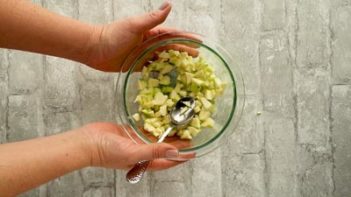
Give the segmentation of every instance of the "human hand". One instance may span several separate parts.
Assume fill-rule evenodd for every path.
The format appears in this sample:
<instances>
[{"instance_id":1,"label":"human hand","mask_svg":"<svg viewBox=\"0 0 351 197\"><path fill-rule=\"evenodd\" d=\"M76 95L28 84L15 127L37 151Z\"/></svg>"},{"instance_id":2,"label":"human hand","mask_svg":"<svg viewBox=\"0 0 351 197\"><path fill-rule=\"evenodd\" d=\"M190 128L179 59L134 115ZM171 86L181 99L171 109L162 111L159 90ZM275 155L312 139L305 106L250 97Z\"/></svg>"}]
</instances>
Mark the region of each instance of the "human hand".
<instances>
[{"instance_id":1,"label":"human hand","mask_svg":"<svg viewBox=\"0 0 351 197\"><path fill-rule=\"evenodd\" d=\"M85 62L87 65L98 70L110 72L117 72L121 70L122 63L128 55L136 46L149 38L159 34L175 31L174 29L156 26L164 22L171 10L171 5L167 0L159 9L140 16L131 17L126 19L109 24L95 27L94 31L92 33L92 38L88 46L88 53Z\"/></svg>"},{"instance_id":2,"label":"human hand","mask_svg":"<svg viewBox=\"0 0 351 197\"><path fill-rule=\"evenodd\" d=\"M166 159L176 159L178 156L178 151L176 147L167 143L151 144L148 145L144 144L135 144L123 130L119 125L108 123L92 123L81 128L82 133L88 138L88 147L90 147L91 157L91 165L94 166L122 169L129 169L136 163L143 160L152 160L151 164L149 165L148 170L160 170L169 168L175 166L184 162L185 161L173 161ZM189 154L186 158L193 158L194 154Z\"/></svg>"}]
</instances>

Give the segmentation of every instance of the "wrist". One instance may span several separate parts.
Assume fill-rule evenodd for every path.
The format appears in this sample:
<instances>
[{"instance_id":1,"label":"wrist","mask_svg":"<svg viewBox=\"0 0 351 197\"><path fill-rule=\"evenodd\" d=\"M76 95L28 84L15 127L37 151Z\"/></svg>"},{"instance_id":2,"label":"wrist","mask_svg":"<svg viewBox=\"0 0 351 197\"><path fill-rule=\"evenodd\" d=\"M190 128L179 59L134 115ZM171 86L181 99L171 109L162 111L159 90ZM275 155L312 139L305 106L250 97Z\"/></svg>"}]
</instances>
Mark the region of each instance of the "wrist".
<instances>
[{"instance_id":1,"label":"wrist","mask_svg":"<svg viewBox=\"0 0 351 197\"><path fill-rule=\"evenodd\" d=\"M85 52L82 62L83 63L91 67L95 67L98 62L96 61L101 54L99 54L101 41L102 37L103 29L104 29L104 25L95 25L90 27L89 36L89 38L86 45L84 50Z\"/></svg>"},{"instance_id":2,"label":"wrist","mask_svg":"<svg viewBox=\"0 0 351 197\"><path fill-rule=\"evenodd\" d=\"M81 141L81 147L84 155L86 155L88 162L87 166L101 166L101 162L100 157L101 152L99 148L99 140L100 138L97 132L96 132L90 128L90 125L87 125L77 129L77 133L79 133Z\"/></svg>"},{"instance_id":3,"label":"wrist","mask_svg":"<svg viewBox=\"0 0 351 197\"><path fill-rule=\"evenodd\" d=\"M94 138L84 127L82 128L80 128L72 131L78 136L74 139L77 139L76 144L77 142L77 147L80 151L84 158L86 167L89 166L95 166L94 163L94 159L97 152L96 145Z\"/></svg>"}]
</instances>

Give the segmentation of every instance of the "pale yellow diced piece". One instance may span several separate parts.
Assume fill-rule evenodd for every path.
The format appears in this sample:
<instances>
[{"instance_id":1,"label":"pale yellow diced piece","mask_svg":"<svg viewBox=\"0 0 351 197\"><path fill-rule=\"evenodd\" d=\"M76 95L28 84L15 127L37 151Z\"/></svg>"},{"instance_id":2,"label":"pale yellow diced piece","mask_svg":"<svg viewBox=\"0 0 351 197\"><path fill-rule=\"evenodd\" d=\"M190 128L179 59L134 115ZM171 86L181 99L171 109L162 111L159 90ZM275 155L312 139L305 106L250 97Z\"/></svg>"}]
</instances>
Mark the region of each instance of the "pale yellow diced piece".
<instances>
[{"instance_id":1,"label":"pale yellow diced piece","mask_svg":"<svg viewBox=\"0 0 351 197\"><path fill-rule=\"evenodd\" d=\"M154 99L153 100L153 104L156 105L163 105L165 103L168 98L165 94L164 96L162 92L157 92L155 95Z\"/></svg>"},{"instance_id":2,"label":"pale yellow diced piece","mask_svg":"<svg viewBox=\"0 0 351 197\"><path fill-rule=\"evenodd\" d=\"M204 108L206 109L210 109L212 107L212 103L207 100L206 98L202 97L201 99L200 97L200 101L202 102Z\"/></svg>"},{"instance_id":3,"label":"pale yellow diced piece","mask_svg":"<svg viewBox=\"0 0 351 197\"><path fill-rule=\"evenodd\" d=\"M210 128L214 127L214 120L212 118L208 118L203 122L202 122L201 126L204 127L210 127Z\"/></svg>"},{"instance_id":4,"label":"pale yellow diced piece","mask_svg":"<svg viewBox=\"0 0 351 197\"><path fill-rule=\"evenodd\" d=\"M140 117L139 113L134 113L136 114L132 115L132 118L136 121L140 121Z\"/></svg>"},{"instance_id":5,"label":"pale yellow diced piece","mask_svg":"<svg viewBox=\"0 0 351 197\"><path fill-rule=\"evenodd\" d=\"M138 80L138 89L141 90L145 89L147 85L145 81L142 80Z\"/></svg>"},{"instance_id":6,"label":"pale yellow diced piece","mask_svg":"<svg viewBox=\"0 0 351 197\"><path fill-rule=\"evenodd\" d=\"M192 137L195 137L200 131L200 129L193 127L190 126L187 128Z\"/></svg>"},{"instance_id":7,"label":"pale yellow diced piece","mask_svg":"<svg viewBox=\"0 0 351 197\"><path fill-rule=\"evenodd\" d=\"M192 137L189 131L190 130L184 129L180 137L182 139L192 139Z\"/></svg>"},{"instance_id":8,"label":"pale yellow diced piece","mask_svg":"<svg viewBox=\"0 0 351 197\"><path fill-rule=\"evenodd\" d=\"M201 110L199 114L199 118L202 122L203 121L210 117L211 113L209 111L205 110Z\"/></svg>"},{"instance_id":9,"label":"pale yellow diced piece","mask_svg":"<svg viewBox=\"0 0 351 197\"><path fill-rule=\"evenodd\" d=\"M149 132L152 133L155 131L155 127L150 124L146 122L144 124L144 129Z\"/></svg>"},{"instance_id":10,"label":"pale yellow diced piece","mask_svg":"<svg viewBox=\"0 0 351 197\"><path fill-rule=\"evenodd\" d=\"M166 116L167 114L167 105L162 105L160 108L159 112L161 116Z\"/></svg>"},{"instance_id":11,"label":"pale yellow diced piece","mask_svg":"<svg viewBox=\"0 0 351 197\"><path fill-rule=\"evenodd\" d=\"M195 117L191 120L190 125L196 128L200 128L201 124L200 123L200 119L197 117Z\"/></svg>"},{"instance_id":12,"label":"pale yellow diced piece","mask_svg":"<svg viewBox=\"0 0 351 197\"><path fill-rule=\"evenodd\" d=\"M166 101L166 105L169 107L173 107L174 103L175 104L172 100L173 99L169 99Z\"/></svg>"}]
</instances>

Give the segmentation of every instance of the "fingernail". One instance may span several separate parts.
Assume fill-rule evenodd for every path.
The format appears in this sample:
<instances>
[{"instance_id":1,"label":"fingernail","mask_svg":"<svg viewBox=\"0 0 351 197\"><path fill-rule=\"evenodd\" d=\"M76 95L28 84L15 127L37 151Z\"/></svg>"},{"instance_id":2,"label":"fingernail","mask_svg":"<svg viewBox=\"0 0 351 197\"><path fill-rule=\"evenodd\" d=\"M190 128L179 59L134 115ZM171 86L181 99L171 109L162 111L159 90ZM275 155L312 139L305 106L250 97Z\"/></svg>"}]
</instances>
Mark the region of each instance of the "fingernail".
<instances>
[{"instance_id":1,"label":"fingernail","mask_svg":"<svg viewBox=\"0 0 351 197\"><path fill-rule=\"evenodd\" d=\"M167 0L166 1L165 0L159 8L159 10L163 10L167 7L169 7L167 6L171 3L169 2L171 1Z\"/></svg>"},{"instance_id":2,"label":"fingernail","mask_svg":"<svg viewBox=\"0 0 351 197\"><path fill-rule=\"evenodd\" d=\"M178 157L179 153L178 154L178 150L170 150L166 151L166 155L165 153L166 158L174 158Z\"/></svg>"}]
</instances>

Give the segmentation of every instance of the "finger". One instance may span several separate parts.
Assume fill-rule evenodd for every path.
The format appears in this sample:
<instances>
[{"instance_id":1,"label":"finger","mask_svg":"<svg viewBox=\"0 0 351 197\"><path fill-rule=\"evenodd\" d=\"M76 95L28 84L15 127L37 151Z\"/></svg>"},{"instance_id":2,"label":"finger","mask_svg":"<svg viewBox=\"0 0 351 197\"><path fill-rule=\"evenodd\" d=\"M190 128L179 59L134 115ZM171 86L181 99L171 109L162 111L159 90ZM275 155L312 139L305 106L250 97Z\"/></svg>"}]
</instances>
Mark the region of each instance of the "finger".
<instances>
[{"instance_id":1,"label":"finger","mask_svg":"<svg viewBox=\"0 0 351 197\"><path fill-rule=\"evenodd\" d=\"M182 32L181 30L174 28L170 27L158 26L144 33L144 40L148 39L150 38L161 34L167 34L161 37L160 39L168 39L176 37L177 38L186 38L202 43L202 40L200 35L189 32ZM170 33L168 34L165 33ZM198 47L197 45L196 47Z\"/></svg>"},{"instance_id":2,"label":"finger","mask_svg":"<svg viewBox=\"0 0 351 197\"><path fill-rule=\"evenodd\" d=\"M130 18L129 21L132 30L137 32L138 33L146 31L164 22L169 14L171 10L172 7L170 2L169 1L165 1L158 10L155 10L145 14L138 16Z\"/></svg>"},{"instance_id":3,"label":"finger","mask_svg":"<svg viewBox=\"0 0 351 197\"><path fill-rule=\"evenodd\" d=\"M169 144L165 143L155 143L151 144L145 144L141 145L135 144L131 149L131 156L132 154L131 162L134 163L144 160L152 160L162 158L174 158L178 157L178 152L177 148Z\"/></svg>"},{"instance_id":4,"label":"finger","mask_svg":"<svg viewBox=\"0 0 351 197\"><path fill-rule=\"evenodd\" d=\"M181 52L187 52L190 56L195 57L197 57L199 55L199 51L196 49L192 47L186 46L188 45L178 44L170 44L160 47L157 49L155 50L161 52L165 50L171 50L169 49L175 50Z\"/></svg>"},{"instance_id":5,"label":"finger","mask_svg":"<svg viewBox=\"0 0 351 197\"><path fill-rule=\"evenodd\" d=\"M176 32L180 32L180 30L176 28L168 27L158 26L144 33L144 40L148 39L148 38L156 36L160 34Z\"/></svg>"}]
</instances>

